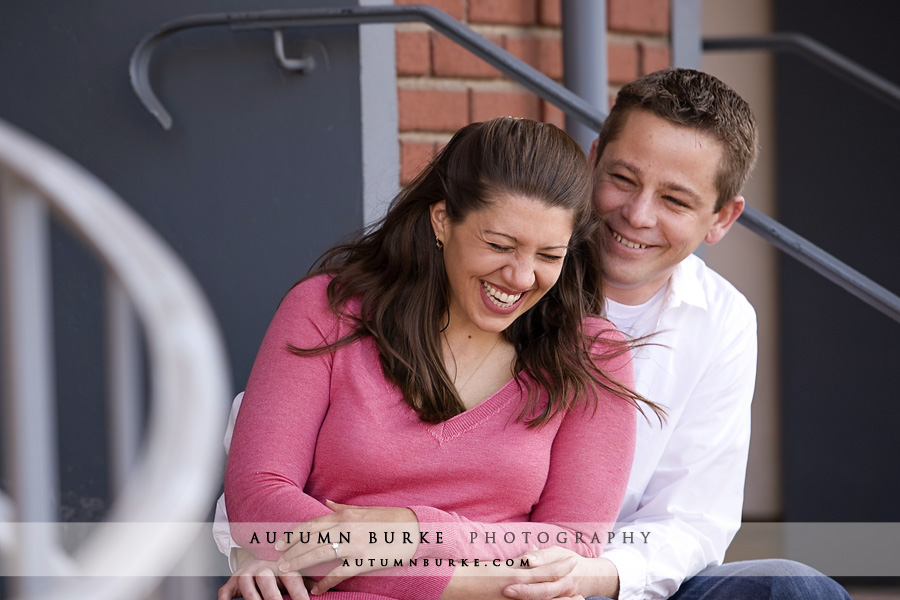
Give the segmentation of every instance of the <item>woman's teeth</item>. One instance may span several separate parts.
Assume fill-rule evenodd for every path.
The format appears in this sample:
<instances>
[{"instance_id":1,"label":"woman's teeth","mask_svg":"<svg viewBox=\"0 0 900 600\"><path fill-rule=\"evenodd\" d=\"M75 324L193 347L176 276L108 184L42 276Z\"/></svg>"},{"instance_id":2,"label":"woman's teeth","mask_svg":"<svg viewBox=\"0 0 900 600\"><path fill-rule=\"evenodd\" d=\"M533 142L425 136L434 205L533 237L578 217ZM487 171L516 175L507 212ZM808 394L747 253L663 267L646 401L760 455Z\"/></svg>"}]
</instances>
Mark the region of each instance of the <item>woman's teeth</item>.
<instances>
[{"instance_id":1,"label":"woman's teeth","mask_svg":"<svg viewBox=\"0 0 900 600\"><path fill-rule=\"evenodd\" d=\"M506 308L510 307L521 298L522 294L509 295L495 288L486 282L482 281L482 286L486 293L493 303L499 307Z\"/></svg>"}]
</instances>

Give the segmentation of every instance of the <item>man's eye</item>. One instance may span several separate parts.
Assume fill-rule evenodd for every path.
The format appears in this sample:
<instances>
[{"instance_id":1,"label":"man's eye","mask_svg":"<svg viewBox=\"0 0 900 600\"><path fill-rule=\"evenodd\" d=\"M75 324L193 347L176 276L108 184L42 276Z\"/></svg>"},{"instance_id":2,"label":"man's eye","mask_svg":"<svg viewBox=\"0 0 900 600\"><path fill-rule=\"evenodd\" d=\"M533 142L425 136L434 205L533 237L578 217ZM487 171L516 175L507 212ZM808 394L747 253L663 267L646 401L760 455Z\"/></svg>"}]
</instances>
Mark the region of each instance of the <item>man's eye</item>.
<instances>
[{"instance_id":1,"label":"man's eye","mask_svg":"<svg viewBox=\"0 0 900 600\"><path fill-rule=\"evenodd\" d=\"M488 242L489 247L495 250L504 252L509 250L510 248L496 244Z\"/></svg>"},{"instance_id":2,"label":"man's eye","mask_svg":"<svg viewBox=\"0 0 900 600\"><path fill-rule=\"evenodd\" d=\"M687 208L688 206L687 204L676 198L671 196L665 196L664 199L668 202L678 207Z\"/></svg>"}]
</instances>

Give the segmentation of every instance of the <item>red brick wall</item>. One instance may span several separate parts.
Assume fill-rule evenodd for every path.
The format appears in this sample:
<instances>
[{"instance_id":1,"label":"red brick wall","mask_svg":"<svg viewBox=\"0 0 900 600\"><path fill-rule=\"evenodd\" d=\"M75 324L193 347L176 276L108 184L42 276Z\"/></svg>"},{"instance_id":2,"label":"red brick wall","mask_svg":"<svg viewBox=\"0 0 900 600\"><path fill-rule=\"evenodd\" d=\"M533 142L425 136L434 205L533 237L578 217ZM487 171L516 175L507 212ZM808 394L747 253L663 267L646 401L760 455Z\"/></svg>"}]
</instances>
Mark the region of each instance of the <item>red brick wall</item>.
<instances>
[{"instance_id":1,"label":"red brick wall","mask_svg":"<svg viewBox=\"0 0 900 600\"><path fill-rule=\"evenodd\" d=\"M424 24L396 25L396 48L401 168L401 183L407 183L456 130L468 123L505 115L525 117L547 121L563 126L563 113L502 75L483 61ZM395 4L428 4L439 8L552 78L560 81L563 75L560 0L395 0ZM622 84L642 74L668 66L670 62L669 29L671 0L607 0L609 78L612 94Z\"/></svg>"}]
</instances>

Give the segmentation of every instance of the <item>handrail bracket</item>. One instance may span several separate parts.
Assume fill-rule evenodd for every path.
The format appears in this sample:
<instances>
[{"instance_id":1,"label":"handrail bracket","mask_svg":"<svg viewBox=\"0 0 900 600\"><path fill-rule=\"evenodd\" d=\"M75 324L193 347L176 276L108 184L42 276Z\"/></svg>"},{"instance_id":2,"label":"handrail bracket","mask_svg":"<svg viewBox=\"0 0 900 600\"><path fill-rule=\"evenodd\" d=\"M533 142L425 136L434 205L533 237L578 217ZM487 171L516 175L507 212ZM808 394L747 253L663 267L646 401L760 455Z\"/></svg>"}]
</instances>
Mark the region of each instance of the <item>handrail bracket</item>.
<instances>
[{"instance_id":1,"label":"handrail bracket","mask_svg":"<svg viewBox=\"0 0 900 600\"><path fill-rule=\"evenodd\" d=\"M310 53L299 58L290 58L286 57L284 45L283 30L279 28L273 30L273 37L275 57L279 65L286 70L295 71L299 73L305 73L315 68L316 64L315 58Z\"/></svg>"}]
</instances>

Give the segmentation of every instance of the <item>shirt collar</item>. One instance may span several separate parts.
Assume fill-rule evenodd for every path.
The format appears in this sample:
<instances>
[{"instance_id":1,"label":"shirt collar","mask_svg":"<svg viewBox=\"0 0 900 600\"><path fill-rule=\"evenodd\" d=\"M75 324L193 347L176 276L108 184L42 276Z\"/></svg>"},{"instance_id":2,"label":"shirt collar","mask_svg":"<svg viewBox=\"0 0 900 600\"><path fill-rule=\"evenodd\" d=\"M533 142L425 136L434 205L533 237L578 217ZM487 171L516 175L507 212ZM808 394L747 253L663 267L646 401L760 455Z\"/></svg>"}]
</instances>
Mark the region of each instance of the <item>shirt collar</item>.
<instances>
[{"instance_id":1,"label":"shirt collar","mask_svg":"<svg viewBox=\"0 0 900 600\"><path fill-rule=\"evenodd\" d=\"M665 308L672 308L684 304L696 307L706 311L708 307L706 296L698 276L703 261L695 255L691 254L677 265L668 283L668 288L666 293Z\"/></svg>"}]
</instances>

